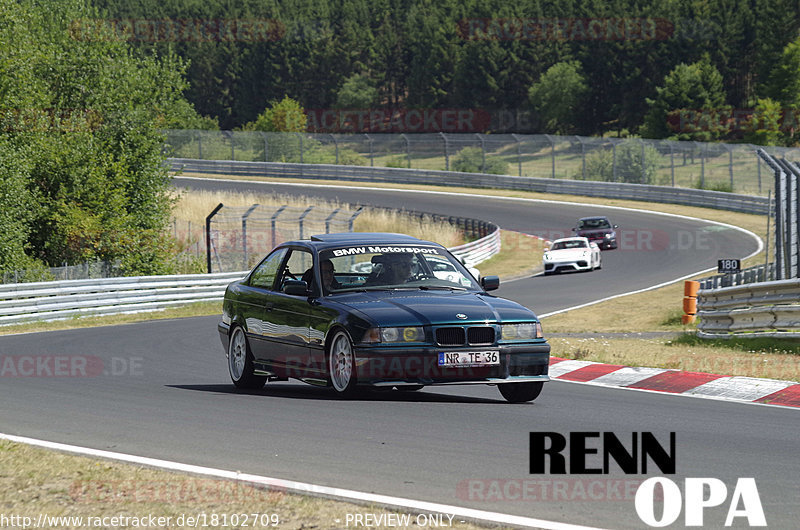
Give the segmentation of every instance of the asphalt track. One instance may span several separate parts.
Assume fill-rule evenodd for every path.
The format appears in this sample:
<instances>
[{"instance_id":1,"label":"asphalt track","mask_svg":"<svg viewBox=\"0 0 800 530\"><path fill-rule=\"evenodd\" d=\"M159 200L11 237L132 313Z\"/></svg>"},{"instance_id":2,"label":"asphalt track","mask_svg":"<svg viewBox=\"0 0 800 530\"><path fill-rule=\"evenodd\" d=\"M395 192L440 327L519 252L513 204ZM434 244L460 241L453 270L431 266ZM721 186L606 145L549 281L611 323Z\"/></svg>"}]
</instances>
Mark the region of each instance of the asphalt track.
<instances>
[{"instance_id":1,"label":"asphalt track","mask_svg":"<svg viewBox=\"0 0 800 530\"><path fill-rule=\"evenodd\" d=\"M716 477L728 483L728 502L738 477L755 477L769 527L794 529L800 516L800 459L796 458L800 418L797 410L554 382L550 382L534 404L508 405L495 388L483 386L444 387L412 393L375 393L351 400L336 400L329 391L297 383L271 383L260 392L237 393L230 384L216 329L217 316L145 322L121 326L0 337L0 357L41 359L83 356L88 368L74 377L0 377L0 432L273 477L570 523L611 528L643 528L635 512L631 482L662 474L651 466L647 475L624 475L613 464L608 475L529 475L529 431L612 431L624 441L635 432L653 432L662 443L675 431L677 474L670 477L683 489L683 477ZM590 273L521 279L501 287L500 295L518 300L542 314L573 305L668 281L715 265L718 258L744 257L758 248L758 243L745 234L704 222L632 212L606 211L621 228L643 231L640 240L662 243L603 252L604 269ZM381 204L493 220L504 228L528 232L568 229L577 217L601 212L599 208L451 196L429 196L382 191L328 190L270 185L270 190L338 197L347 202ZM728 508L727 500L723 507L706 510L705 527L722 527ZM603 460L589 457L592 468Z\"/></svg>"}]
</instances>

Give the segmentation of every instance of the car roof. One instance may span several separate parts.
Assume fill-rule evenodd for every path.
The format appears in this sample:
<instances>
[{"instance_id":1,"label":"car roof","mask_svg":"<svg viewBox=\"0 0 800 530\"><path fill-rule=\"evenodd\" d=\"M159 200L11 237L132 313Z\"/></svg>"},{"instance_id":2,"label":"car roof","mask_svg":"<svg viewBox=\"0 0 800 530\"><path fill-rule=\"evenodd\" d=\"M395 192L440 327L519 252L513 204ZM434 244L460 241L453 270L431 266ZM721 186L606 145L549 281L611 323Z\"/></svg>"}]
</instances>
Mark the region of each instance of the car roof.
<instances>
[{"instance_id":1,"label":"car roof","mask_svg":"<svg viewBox=\"0 0 800 530\"><path fill-rule=\"evenodd\" d=\"M279 246L301 246L321 250L351 245L384 245L388 244L407 245L412 244L438 247L443 248L439 243L424 240L404 234L376 232L348 232L344 233L332 233L312 235L310 239L287 241Z\"/></svg>"},{"instance_id":2,"label":"car roof","mask_svg":"<svg viewBox=\"0 0 800 530\"><path fill-rule=\"evenodd\" d=\"M588 238L579 236L575 236L577 237L570 237L557 239L553 241L551 243L570 241L575 241L577 240L582 241L586 241L588 244Z\"/></svg>"},{"instance_id":3,"label":"car roof","mask_svg":"<svg viewBox=\"0 0 800 530\"><path fill-rule=\"evenodd\" d=\"M592 220L608 220L608 217L606 216L593 216L589 217L584 217L579 219L579 221Z\"/></svg>"}]
</instances>

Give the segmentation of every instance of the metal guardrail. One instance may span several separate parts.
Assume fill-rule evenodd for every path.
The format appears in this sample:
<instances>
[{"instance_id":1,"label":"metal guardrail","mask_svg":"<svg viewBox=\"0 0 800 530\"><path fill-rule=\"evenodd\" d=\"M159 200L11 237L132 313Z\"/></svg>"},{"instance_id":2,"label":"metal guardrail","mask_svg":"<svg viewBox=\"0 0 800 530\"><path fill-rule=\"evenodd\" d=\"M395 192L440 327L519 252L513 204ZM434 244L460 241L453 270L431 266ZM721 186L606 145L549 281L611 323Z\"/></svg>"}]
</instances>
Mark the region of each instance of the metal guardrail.
<instances>
[{"instance_id":1,"label":"metal guardrail","mask_svg":"<svg viewBox=\"0 0 800 530\"><path fill-rule=\"evenodd\" d=\"M222 300L226 287L230 282L245 276L248 271L168 276L148 276L56 281L0 285L0 326L27 322L54 320L85 316L98 316L163 310L169 307L191 303ZM493 228L488 235L473 242L450 249L453 254L463 259L467 265L472 266L490 257L500 249L500 229L496 225L487 224Z\"/></svg>"},{"instance_id":2,"label":"metal guardrail","mask_svg":"<svg viewBox=\"0 0 800 530\"><path fill-rule=\"evenodd\" d=\"M800 338L800 279L790 279L714 289L701 289L698 293L698 337L705 338L761 337L784 338Z\"/></svg>"},{"instance_id":3,"label":"metal guardrail","mask_svg":"<svg viewBox=\"0 0 800 530\"><path fill-rule=\"evenodd\" d=\"M762 215L768 213L768 199L764 197L736 194L717 191L638 184L528 177L417 169L269 162L255 162L169 158L167 162L171 170L194 173L319 180L348 180L352 181L436 185L459 187L490 188L635 200L689 205Z\"/></svg>"},{"instance_id":4,"label":"metal guardrail","mask_svg":"<svg viewBox=\"0 0 800 530\"><path fill-rule=\"evenodd\" d=\"M717 275L699 280L700 284L700 289L709 290L769 281L776 279L775 264L770 262L769 264L763 264L747 268L735 273Z\"/></svg>"},{"instance_id":5,"label":"metal guardrail","mask_svg":"<svg viewBox=\"0 0 800 530\"><path fill-rule=\"evenodd\" d=\"M171 306L197 302L222 300L227 283L245 276L246 272L211 274L197 274L174 276L153 276L131 277L10 284L0 286L0 326L32 321L52 320L83 316L96 316L161 310Z\"/></svg>"}]
</instances>

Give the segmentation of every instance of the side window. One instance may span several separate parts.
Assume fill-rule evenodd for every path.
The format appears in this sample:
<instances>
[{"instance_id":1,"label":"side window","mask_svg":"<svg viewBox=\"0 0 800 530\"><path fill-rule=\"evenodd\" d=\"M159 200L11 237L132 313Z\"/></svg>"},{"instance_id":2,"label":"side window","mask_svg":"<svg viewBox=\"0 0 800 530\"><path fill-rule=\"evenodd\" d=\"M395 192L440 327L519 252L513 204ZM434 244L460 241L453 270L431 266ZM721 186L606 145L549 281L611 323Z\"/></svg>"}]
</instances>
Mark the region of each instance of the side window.
<instances>
[{"instance_id":1,"label":"side window","mask_svg":"<svg viewBox=\"0 0 800 530\"><path fill-rule=\"evenodd\" d=\"M279 267L288 249L278 249L272 253L259 264L250 277L249 285L272 290Z\"/></svg>"},{"instance_id":2,"label":"side window","mask_svg":"<svg viewBox=\"0 0 800 530\"><path fill-rule=\"evenodd\" d=\"M313 262L311 253L307 251L298 249L291 250L282 273L279 285L283 285L286 280L291 279L308 281L309 285L313 284L313 272L306 274L305 273L312 269Z\"/></svg>"}]
</instances>

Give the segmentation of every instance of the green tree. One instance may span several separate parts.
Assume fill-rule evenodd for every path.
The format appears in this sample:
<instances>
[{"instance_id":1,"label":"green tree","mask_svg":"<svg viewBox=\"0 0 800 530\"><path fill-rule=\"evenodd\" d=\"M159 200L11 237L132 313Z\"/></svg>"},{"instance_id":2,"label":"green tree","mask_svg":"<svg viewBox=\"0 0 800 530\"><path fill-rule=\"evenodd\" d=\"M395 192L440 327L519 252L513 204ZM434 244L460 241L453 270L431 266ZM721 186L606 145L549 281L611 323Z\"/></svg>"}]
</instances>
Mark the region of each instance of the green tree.
<instances>
[{"instance_id":1,"label":"green tree","mask_svg":"<svg viewBox=\"0 0 800 530\"><path fill-rule=\"evenodd\" d=\"M724 110L725 95L722 84L722 77L719 72L711 63L709 57L705 56L702 60L688 65L683 63L679 64L665 77L663 86L656 88L656 98L646 100L650 108L645 117L642 132L645 137L656 138L672 137L679 139L709 140L717 138L724 132L716 128L685 131L681 124L677 130L670 130L669 116L683 109L692 112L703 111L709 113L717 113Z\"/></svg>"},{"instance_id":2,"label":"green tree","mask_svg":"<svg viewBox=\"0 0 800 530\"><path fill-rule=\"evenodd\" d=\"M507 174L508 167L508 163L501 159L494 157L484 156L481 148L475 147L465 147L458 152L453 159L452 170L459 172L498 174L502 175Z\"/></svg>"},{"instance_id":3,"label":"green tree","mask_svg":"<svg viewBox=\"0 0 800 530\"><path fill-rule=\"evenodd\" d=\"M280 101L273 101L267 109L259 115L254 124L253 129L258 131L273 132L302 132L306 130L306 116L303 108L297 101L286 96Z\"/></svg>"},{"instance_id":4,"label":"green tree","mask_svg":"<svg viewBox=\"0 0 800 530\"><path fill-rule=\"evenodd\" d=\"M529 91L529 99L533 107L541 118L546 131L555 133L568 134L574 130L578 114L588 89L586 81L582 73L580 63L575 61L557 63L548 69L537 82L532 85Z\"/></svg>"},{"instance_id":5,"label":"green tree","mask_svg":"<svg viewBox=\"0 0 800 530\"><path fill-rule=\"evenodd\" d=\"M365 75L358 73L349 77L344 83L337 93L336 107L342 109L367 109L372 108L378 103L378 92L371 80Z\"/></svg>"},{"instance_id":6,"label":"green tree","mask_svg":"<svg viewBox=\"0 0 800 530\"><path fill-rule=\"evenodd\" d=\"M772 69L763 92L771 99L785 106L795 108L800 107L800 38L786 45L777 63L772 65Z\"/></svg>"},{"instance_id":7,"label":"green tree","mask_svg":"<svg viewBox=\"0 0 800 530\"><path fill-rule=\"evenodd\" d=\"M185 119L197 119L183 97L185 64L174 54L138 53L108 28L94 27L88 32L75 34L74 21L99 20L98 13L80 0L58 0L45 5L35 0L0 0L0 17L15 24L0 24L0 109L7 125L0 132L0 159L14 161L14 165L0 164L0 180L4 190L13 190L17 196L1 199L18 219L12 246L0 260L5 270L28 266L34 259L52 266L94 259L121 262L125 273L158 273L170 271L170 240L164 234L171 210L169 176L163 163L161 127ZM21 116L41 116L35 126L20 120ZM25 211L20 213L18 201L25 200Z\"/></svg>"},{"instance_id":8,"label":"green tree","mask_svg":"<svg viewBox=\"0 0 800 530\"><path fill-rule=\"evenodd\" d=\"M749 143L759 145L778 145L782 135L780 128L781 118L781 107L780 103L768 98L764 99L759 99L755 107L754 112L749 121L748 126L748 132L744 135L744 140Z\"/></svg>"}]
</instances>

